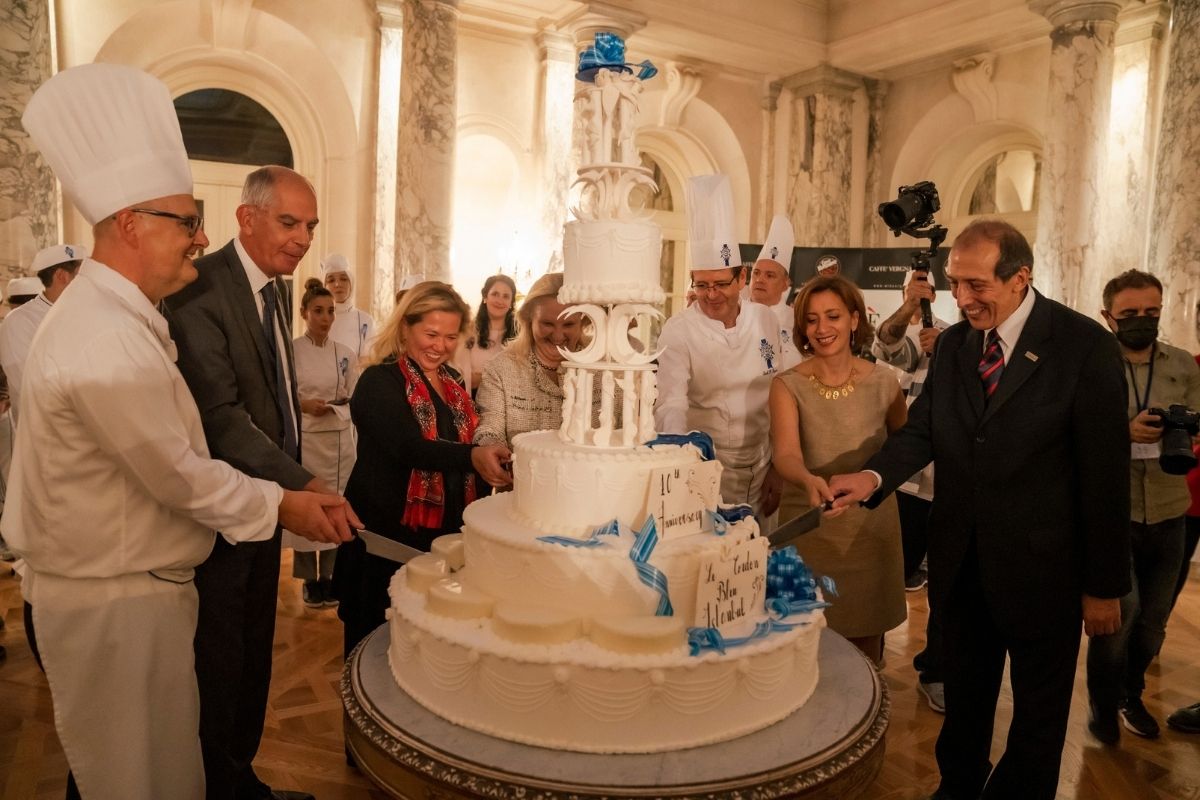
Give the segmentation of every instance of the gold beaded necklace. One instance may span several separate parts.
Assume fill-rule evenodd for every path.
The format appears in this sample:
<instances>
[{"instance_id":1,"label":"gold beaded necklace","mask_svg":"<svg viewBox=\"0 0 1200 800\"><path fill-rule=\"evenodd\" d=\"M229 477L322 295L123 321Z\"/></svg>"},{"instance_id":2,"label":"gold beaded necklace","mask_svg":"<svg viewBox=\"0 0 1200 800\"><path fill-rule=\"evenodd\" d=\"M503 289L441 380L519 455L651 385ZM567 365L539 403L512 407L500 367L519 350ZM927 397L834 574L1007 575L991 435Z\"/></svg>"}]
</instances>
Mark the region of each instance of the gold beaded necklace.
<instances>
[{"instance_id":1,"label":"gold beaded necklace","mask_svg":"<svg viewBox=\"0 0 1200 800\"><path fill-rule=\"evenodd\" d=\"M854 391L854 380L856 376L856 371L852 368L846 381L842 384L838 386L829 386L824 383L813 374L809 374L809 380L815 391L826 400L835 400L847 397Z\"/></svg>"}]
</instances>

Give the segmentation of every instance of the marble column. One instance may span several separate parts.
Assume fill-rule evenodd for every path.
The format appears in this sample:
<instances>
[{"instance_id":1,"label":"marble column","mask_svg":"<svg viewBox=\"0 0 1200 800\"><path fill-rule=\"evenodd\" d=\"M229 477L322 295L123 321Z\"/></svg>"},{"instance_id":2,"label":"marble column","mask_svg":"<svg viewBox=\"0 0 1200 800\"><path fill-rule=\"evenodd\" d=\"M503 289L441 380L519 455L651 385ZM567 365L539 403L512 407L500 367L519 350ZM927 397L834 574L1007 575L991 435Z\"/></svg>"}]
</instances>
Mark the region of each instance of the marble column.
<instances>
[{"instance_id":1,"label":"marble column","mask_svg":"<svg viewBox=\"0 0 1200 800\"><path fill-rule=\"evenodd\" d=\"M1196 133L1200 125L1200 96L1196 93L1200 82L1200 4L1190 0L1174 4L1168 67L1164 92L1154 180L1153 211L1151 217L1148 267L1164 284L1164 335L1170 342L1192 353L1196 350L1197 305L1200 301L1200 138Z\"/></svg>"},{"instance_id":2,"label":"marble column","mask_svg":"<svg viewBox=\"0 0 1200 800\"><path fill-rule=\"evenodd\" d=\"M859 77L825 64L783 80L783 88L792 92L792 111L789 127L787 189L787 214L793 225L796 246L849 246L850 239L853 114L853 93L863 85Z\"/></svg>"},{"instance_id":3,"label":"marble column","mask_svg":"<svg viewBox=\"0 0 1200 800\"><path fill-rule=\"evenodd\" d=\"M541 69L541 122L539 131L541 215L544 258L542 262L556 269L562 269L562 244L563 226L567 218L568 194L572 179L572 154L574 115L575 63L576 55L573 38L567 34L546 30L537 35ZM533 271L540 275L540 266Z\"/></svg>"},{"instance_id":4,"label":"marble column","mask_svg":"<svg viewBox=\"0 0 1200 800\"><path fill-rule=\"evenodd\" d=\"M882 152L884 105L889 86L887 81L867 79L865 83L868 106L865 190L865 205L863 217L862 247L880 247L891 246L890 235L877 210L879 204L893 198L898 187L890 187L884 184Z\"/></svg>"},{"instance_id":5,"label":"marble column","mask_svg":"<svg viewBox=\"0 0 1200 800\"><path fill-rule=\"evenodd\" d=\"M400 261L396 258L397 182L398 173L397 160L401 67L403 36L402 32L403 16L399 0L378 0L379 26L378 78L376 104L375 204L372 293L370 300L370 311L377 320L386 320L395 304L394 297L401 280Z\"/></svg>"},{"instance_id":6,"label":"marble column","mask_svg":"<svg viewBox=\"0 0 1200 800\"><path fill-rule=\"evenodd\" d=\"M1164 2L1139 2L1119 14L1115 43L1113 83L1110 118L1104 152L1105 159L1104 186L1101 195L1101 228L1098 240L1103 268L1094 273L1085 273L1080 295L1084 298L1101 298L1104 284L1114 276L1130 268L1143 268L1148 238L1148 224L1151 195L1154 127L1158 117L1155 99L1161 93L1161 48L1170 17L1169 6ZM1101 304L1093 300L1090 312L1094 314Z\"/></svg>"},{"instance_id":7,"label":"marble column","mask_svg":"<svg viewBox=\"0 0 1200 800\"><path fill-rule=\"evenodd\" d=\"M396 271L397 275L422 274L429 279L451 280L449 254L456 127L456 69L458 12L457 0L403 0L403 36L397 157L396 240Z\"/></svg>"},{"instance_id":8,"label":"marble column","mask_svg":"<svg viewBox=\"0 0 1200 800\"><path fill-rule=\"evenodd\" d=\"M8 0L0 4L0 29L6 33L0 40L0 161L3 167L0 171L0 285L25 272L37 251L60 240L60 211L57 185L53 174L33 145L20 123L20 118L35 89L53 74L50 0Z\"/></svg>"},{"instance_id":9,"label":"marble column","mask_svg":"<svg viewBox=\"0 0 1200 800\"><path fill-rule=\"evenodd\" d=\"M765 240L771 219L774 215L775 191L776 120L779 96L782 89L781 83L774 82L769 84L761 100L761 122L762 126L759 185L760 189L755 228L755 241L760 242Z\"/></svg>"},{"instance_id":10,"label":"marble column","mask_svg":"<svg viewBox=\"0 0 1200 800\"><path fill-rule=\"evenodd\" d=\"M1029 8L1047 17L1052 24L1048 95L1035 253L1034 284L1047 295L1085 313L1096 307L1100 298L1091 285L1106 272L1102 250L1098 243L1101 226L1105 163L1104 150L1107 139L1110 111L1116 19L1124 0L1085 2L1074 0L1033 0Z\"/></svg>"}]
</instances>

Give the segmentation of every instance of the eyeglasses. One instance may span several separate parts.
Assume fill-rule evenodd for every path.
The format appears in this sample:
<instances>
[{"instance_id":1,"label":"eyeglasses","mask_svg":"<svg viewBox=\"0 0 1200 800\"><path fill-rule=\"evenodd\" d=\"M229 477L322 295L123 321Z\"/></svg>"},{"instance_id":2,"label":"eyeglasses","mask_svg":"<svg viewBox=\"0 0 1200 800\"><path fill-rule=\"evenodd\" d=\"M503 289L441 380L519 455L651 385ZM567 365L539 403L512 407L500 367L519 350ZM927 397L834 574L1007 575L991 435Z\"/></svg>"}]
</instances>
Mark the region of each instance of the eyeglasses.
<instances>
[{"instance_id":1,"label":"eyeglasses","mask_svg":"<svg viewBox=\"0 0 1200 800\"><path fill-rule=\"evenodd\" d=\"M173 219L179 222L185 229L188 236L194 238L203 227L204 220L202 215L181 215L161 210L144 208L130 208L131 212Z\"/></svg>"},{"instance_id":2,"label":"eyeglasses","mask_svg":"<svg viewBox=\"0 0 1200 800\"><path fill-rule=\"evenodd\" d=\"M721 281L692 283L692 288L698 293L707 293L714 290L719 291L723 291L727 289L733 284L736 279Z\"/></svg>"}]
</instances>

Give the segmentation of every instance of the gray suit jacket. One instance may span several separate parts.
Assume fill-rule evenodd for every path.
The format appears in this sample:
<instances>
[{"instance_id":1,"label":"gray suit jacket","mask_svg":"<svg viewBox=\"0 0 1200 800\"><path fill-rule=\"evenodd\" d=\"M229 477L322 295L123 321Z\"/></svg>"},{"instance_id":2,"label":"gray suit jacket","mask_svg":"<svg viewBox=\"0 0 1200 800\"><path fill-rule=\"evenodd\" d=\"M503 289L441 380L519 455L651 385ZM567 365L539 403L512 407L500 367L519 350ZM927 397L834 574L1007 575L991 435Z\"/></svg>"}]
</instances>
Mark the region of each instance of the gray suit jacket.
<instances>
[{"instance_id":1,"label":"gray suit jacket","mask_svg":"<svg viewBox=\"0 0 1200 800\"><path fill-rule=\"evenodd\" d=\"M171 334L179 350L178 364L199 408L211 455L252 476L274 481L287 489L300 490L313 476L283 451L283 421L276 402L275 378L256 302L232 241L225 247L196 261L199 279L166 300ZM292 385L293 420L300 420L289 322L281 310L280 315ZM275 284L280 296L279 309L284 308L285 287L277 278Z\"/></svg>"}]
</instances>

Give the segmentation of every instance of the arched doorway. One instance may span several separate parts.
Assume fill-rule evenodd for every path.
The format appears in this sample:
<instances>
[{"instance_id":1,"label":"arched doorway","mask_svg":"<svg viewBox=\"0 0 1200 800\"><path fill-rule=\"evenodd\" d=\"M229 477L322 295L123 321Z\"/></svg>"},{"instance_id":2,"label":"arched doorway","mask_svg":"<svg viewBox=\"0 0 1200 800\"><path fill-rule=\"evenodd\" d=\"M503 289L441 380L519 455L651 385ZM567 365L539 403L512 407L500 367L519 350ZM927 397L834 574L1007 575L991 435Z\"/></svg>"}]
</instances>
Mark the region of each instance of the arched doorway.
<instances>
[{"instance_id":1,"label":"arched doorway","mask_svg":"<svg viewBox=\"0 0 1200 800\"><path fill-rule=\"evenodd\" d=\"M292 146L282 126L264 106L244 94L224 88L206 88L188 92L176 98L174 103L192 169L195 196L205 218L206 231L214 249L221 247L238 233L235 214L246 175L259 166L270 164L292 167L294 162Z\"/></svg>"}]
</instances>

